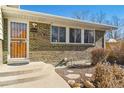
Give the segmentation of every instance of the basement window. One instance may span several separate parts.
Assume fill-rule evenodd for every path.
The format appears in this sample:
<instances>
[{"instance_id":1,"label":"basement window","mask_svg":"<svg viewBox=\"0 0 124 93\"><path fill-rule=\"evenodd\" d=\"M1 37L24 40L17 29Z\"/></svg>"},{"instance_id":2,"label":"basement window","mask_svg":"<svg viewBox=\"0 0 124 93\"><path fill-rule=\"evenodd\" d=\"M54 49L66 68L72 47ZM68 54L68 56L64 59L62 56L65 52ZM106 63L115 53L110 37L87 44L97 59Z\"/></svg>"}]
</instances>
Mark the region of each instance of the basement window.
<instances>
[{"instance_id":1,"label":"basement window","mask_svg":"<svg viewBox=\"0 0 124 93\"><path fill-rule=\"evenodd\" d=\"M64 27L52 26L52 42L66 42L66 28Z\"/></svg>"}]
</instances>

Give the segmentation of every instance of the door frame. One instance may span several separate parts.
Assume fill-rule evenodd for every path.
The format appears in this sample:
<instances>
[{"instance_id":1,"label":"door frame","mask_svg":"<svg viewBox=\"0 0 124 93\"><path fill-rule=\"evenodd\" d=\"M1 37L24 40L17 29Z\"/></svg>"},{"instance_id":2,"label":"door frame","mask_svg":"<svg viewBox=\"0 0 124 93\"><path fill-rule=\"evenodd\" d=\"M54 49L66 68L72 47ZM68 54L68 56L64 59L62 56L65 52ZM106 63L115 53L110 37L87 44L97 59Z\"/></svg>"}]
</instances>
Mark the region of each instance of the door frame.
<instances>
[{"instance_id":1,"label":"door frame","mask_svg":"<svg viewBox=\"0 0 124 93\"><path fill-rule=\"evenodd\" d=\"M13 19L9 18L8 21L8 52L7 59L8 63L15 63L12 61L17 61L15 62L19 61L22 61L26 62L29 61L29 21L25 20L14 19L12 18ZM27 52L26 58L11 58L11 56L9 55L11 55L10 51L10 47L11 43L10 45L11 42L10 37L11 39L10 35L11 37L10 28L10 22L15 22L26 23L27 25L27 40L26 41L27 45L27 49L26 54ZM23 62L21 62L21 63L22 63Z\"/></svg>"}]
</instances>

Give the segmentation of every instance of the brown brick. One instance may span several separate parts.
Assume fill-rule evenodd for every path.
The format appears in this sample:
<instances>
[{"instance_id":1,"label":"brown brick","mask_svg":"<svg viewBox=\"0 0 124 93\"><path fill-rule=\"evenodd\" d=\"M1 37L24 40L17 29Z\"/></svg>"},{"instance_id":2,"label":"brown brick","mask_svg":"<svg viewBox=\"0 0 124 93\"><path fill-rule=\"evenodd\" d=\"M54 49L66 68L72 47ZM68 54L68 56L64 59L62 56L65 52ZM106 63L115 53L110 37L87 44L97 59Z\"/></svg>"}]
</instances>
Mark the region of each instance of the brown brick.
<instances>
[{"instance_id":1,"label":"brown brick","mask_svg":"<svg viewBox=\"0 0 124 93\"><path fill-rule=\"evenodd\" d=\"M52 63L53 64L60 61L61 60L66 57L66 58L74 60L77 60L90 59L91 55L90 56L90 51L91 51L93 47L102 47L102 42L104 38L103 39L104 34L104 30L103 32L99 31L96 31L95 36L96 36L95 41L96 41L95 44L96 44L95 46L87 45L82 45L78 44L74 45L70 44L51 44L50 39L50 26L51 26L50 24L38 23L37 27L37 31L35 32L31 31L32 26L32 22L29 22L30 32L29 31L30 35L29 38L30 39L29 46L30 54L29 52L30 60L33 61L43 61L48 63ZM3 52L4 60L5 62L7 58L8 48L7 50L8 46L8 20L6 19L4 19L4 35L3 46L4 54Z\"/></svg>"}]
</instances>

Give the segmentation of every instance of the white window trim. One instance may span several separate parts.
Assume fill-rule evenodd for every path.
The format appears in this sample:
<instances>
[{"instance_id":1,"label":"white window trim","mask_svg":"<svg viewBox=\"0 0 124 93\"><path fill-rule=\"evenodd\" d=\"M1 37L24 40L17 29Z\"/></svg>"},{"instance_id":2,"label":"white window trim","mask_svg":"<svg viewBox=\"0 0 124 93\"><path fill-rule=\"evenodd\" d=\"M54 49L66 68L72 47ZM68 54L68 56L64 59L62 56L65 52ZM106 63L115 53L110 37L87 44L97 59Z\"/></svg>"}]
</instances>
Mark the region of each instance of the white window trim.
<instances>
[{"instance_id":1,"label":"white window trim","mask_svg":"<svg viewBox=\"0 0 124 93\"><path fill-rule=\"evenodd\" d=\"M7 60L9 63L9 60L20 60L18 59L23 60L28 60L29 62L29 21L25 20L14 19L12 18L13 19L9 18L8 21L8 51ZM11 36L10 31L10 24L11 22L15 22L26 23L27 25L27 41L26 39L27 43L27 54L26 58L11 58L10 55L11 54L10 51L10 34Z\"/></svg>"},{"instance_id":2,"label":"white window trim","mask_svg":"<svg viewBox=\"0 0 124 93\"><path fill-rule=\"evenodd\" d=\"M66 44L79 45L95 45L95 29L85 28L77 27L73 26L68 26L55 24L51 24L50 29L50 43L53 44ZM52 42L52 26L65 27L66 29L66 42ZM81 43L70 43L70 40L69 42L70 36L69 38L70 35L69 30L70 32L70 28L79 29L81 29ZM93 30L94 32L94 43L84 43L84 31L85 29L88 30Z\"/></svg>"},{"instance_id":3,"label":"white window trim","mask_svg":"<svg viewBox=\"0 0 124 93\"><path fill-rule=\"evenodd\" d=\"M84 44L84 29L81 29L81 44Z\"/></svg>"},{"instance_id":4,"label":"white window trim","mask_svg":"<svg viewBox=\"0 0 124 93\"><path fill-rule=\"evenodd\" d=\"M66 44L69 44L69 34L70 36L69 31L69 27L66 27Z\"/></svg>"},{"instance_id":5,"label":"white window trim","mask_svg":"<svg viewBox=\"0 0 124 93\"><path fill-rule=\"evenodd\" d=\"M50 40L51 44L66 44L66 42L67 36L66 38L67 34L65 37L66 37L65 42L52 42L52 26L63 27L64 27L66 31L65 30L65 35L67 31L67 28L63 26L57 25L51 25L50 28ZM58 32L58 37L59 37L59 33ZM59 32L60 32L60 31L59 30ZM59 39L59 38L58 38L58 39Z\"/></svg>"}]
</instances>

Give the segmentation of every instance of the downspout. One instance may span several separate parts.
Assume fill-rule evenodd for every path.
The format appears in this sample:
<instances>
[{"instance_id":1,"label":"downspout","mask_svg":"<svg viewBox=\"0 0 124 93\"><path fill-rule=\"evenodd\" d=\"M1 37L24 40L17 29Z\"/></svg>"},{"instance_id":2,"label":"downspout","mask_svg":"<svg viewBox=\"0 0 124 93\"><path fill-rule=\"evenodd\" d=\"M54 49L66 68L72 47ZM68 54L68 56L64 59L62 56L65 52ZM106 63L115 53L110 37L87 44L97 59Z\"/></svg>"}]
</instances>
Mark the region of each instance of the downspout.
<instances>
[{"instance_id":1,"label":"downspout","mask_svg":"<svg viewBox=\"0 0 124 93\"><path fill-rule=\"evenodd\" d=\"M3 24L2 20L3 22L2 13L2 9L0 5L0 65L4 64L3 63L3 46L2 48L3 44L2 46L3 34Z\"/></svg>"}]
</instances>

